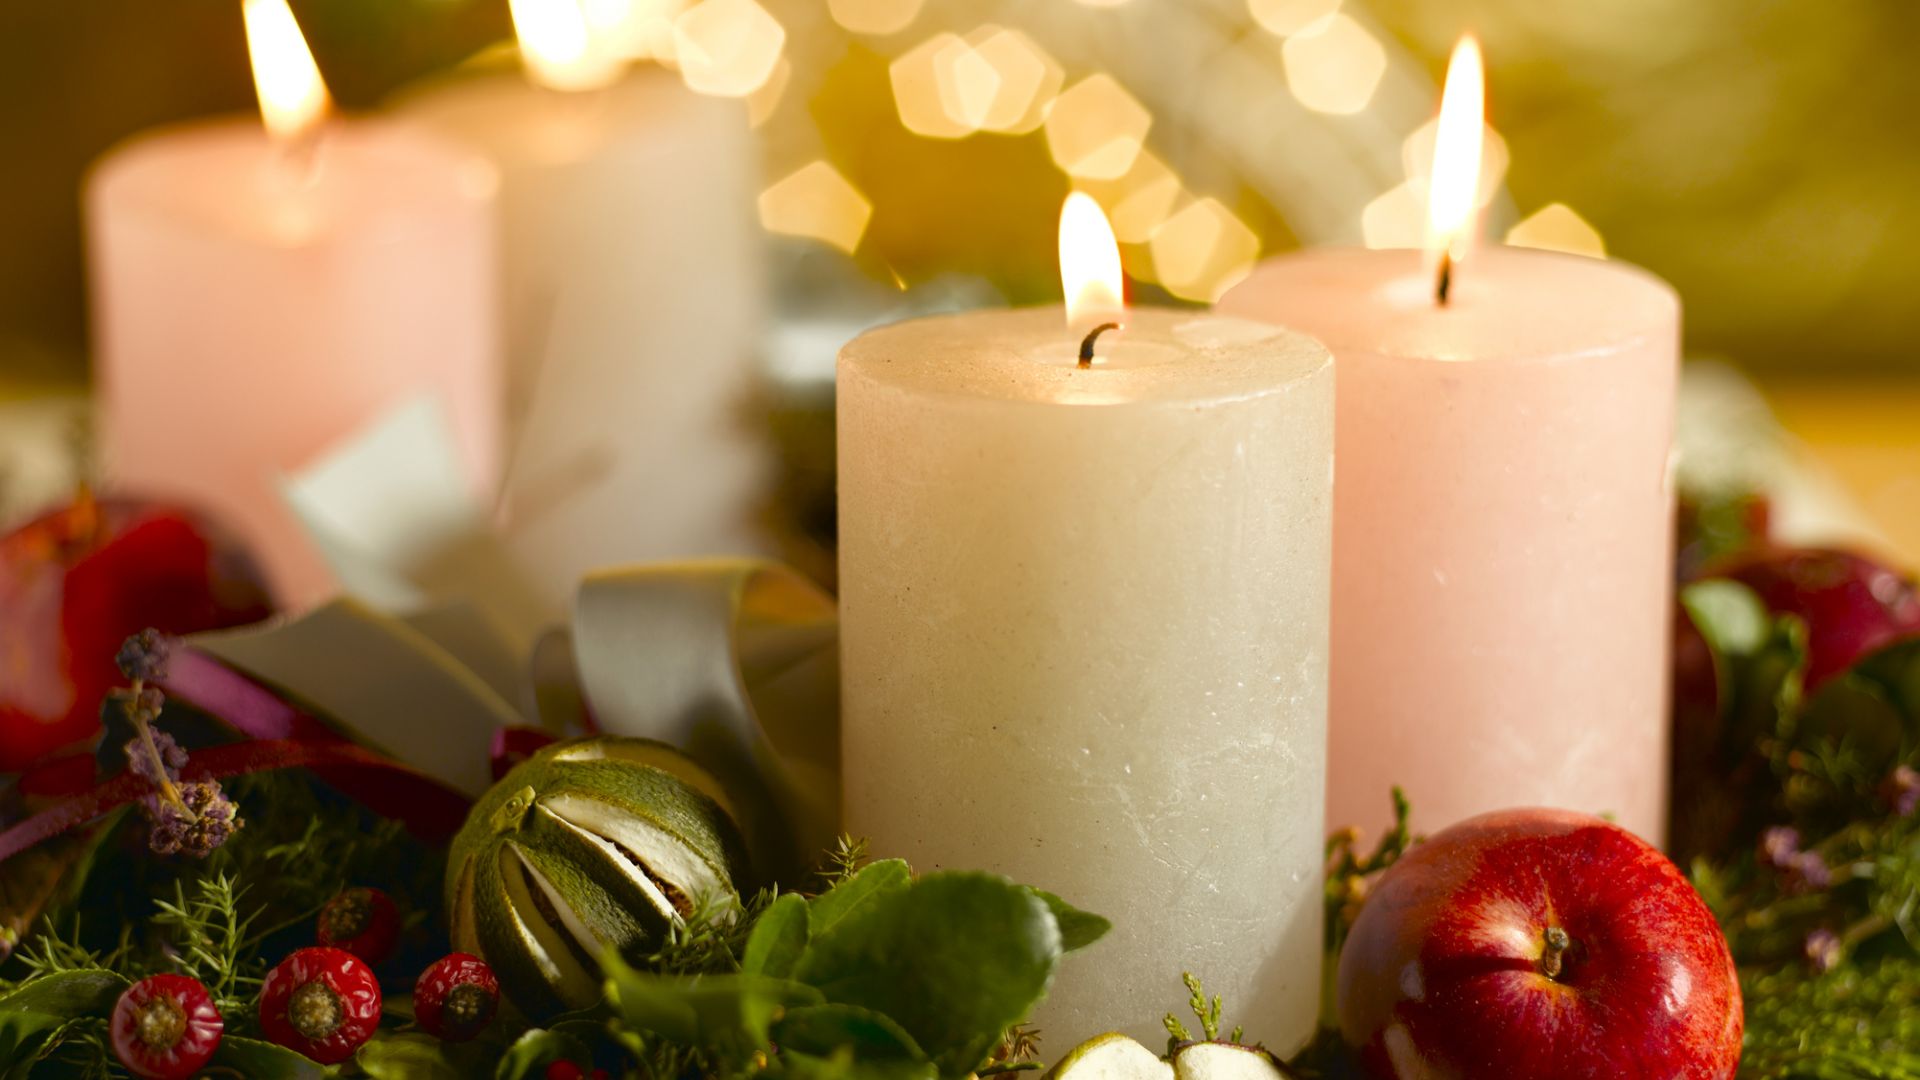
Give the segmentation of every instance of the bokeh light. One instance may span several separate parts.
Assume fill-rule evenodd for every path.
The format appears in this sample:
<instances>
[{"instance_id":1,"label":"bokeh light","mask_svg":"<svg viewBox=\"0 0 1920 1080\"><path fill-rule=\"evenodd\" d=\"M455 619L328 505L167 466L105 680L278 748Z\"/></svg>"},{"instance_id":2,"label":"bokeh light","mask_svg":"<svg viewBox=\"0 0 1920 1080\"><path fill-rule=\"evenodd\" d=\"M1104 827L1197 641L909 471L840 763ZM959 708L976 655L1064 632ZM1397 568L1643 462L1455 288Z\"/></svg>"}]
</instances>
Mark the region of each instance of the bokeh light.
<instances>
[{"instance_id":1,"label":"bokeh light","mask_svg":"<svg viewBox=\"0 0 1920 1080\"><path fill-rule=\"evenodd\" d=\"M1112 180L1076 180L1075 186L1095 198L1106 212L1118 239L1124 244L1145 244L1158 227L1165 222L1185 192L1179 177L1160 157L1149 150L1142 150L1131 167L1122 177Z\"/></svg>"},{"instance_id":2,"label":"bokeh light","mask_svg":"<svg viewBox=\"0 0 1920 1080\"><path fill-rule=\"evenodd\" d=\"M943 91L943 80L951 80L950 72L959 57L973 52L971 47L956 34L942 31L893 61L889 66L889 76L900 121L907 130L921 136L940 139L960 139L974 133L976 128L955 118L944 100L951 91Z\"/></svg>"},{"instance_id":3,"label":"bokeh light","mask_svg":"<svg viewBox=\"0 0 1920 1080\"><path fill-rule=\"evenodd\" d=\"M936 82L943 111L957 124L970 132L985 129L987 115L1000 91L1002 81L1000 73L972 44L963 40L961 47L940 54L935 70Z\"/></svg>"},{"instance_id":4,"label":"bokeh light","mask_svg":"<svg viewBox=\"0 0 1920 1080\"><path fill-rule=\"evenodd\" d=\"M1161 285L1177 297L1210 304L1251 270L1261 249L1257 235L1216 199L1204 198L1187 205L1156 229L1150 242L1154 271Z\"/></svg>"},{"instance_id":5,"label":"bokeh light","mask_svg":"<svg viewBox=\"0 0 1920 1080\"><path fill-rule=\"evenodd\" d=\"M611 55L628 60L653 60L677 65L674 42L674 22L691 4L693 0L582 0L582 9L597 43Z\"/></svg>"},{"instance_id":6,"label":"bokeh light","mask_svg":"<svg viewBox=\"0 0 1920 1080\"><path fill-rule=\"evenodd\" d=\"M1287 38L1281 49L1289 89L1302 105L1317 112L1339 115L1358 113L1367 107L1386 70L1387 58L1383 46L1365 27L1344 12L1335 12Z\"/></svg>"},{"instance_id":7,"label":"bokeh light","mask_svg":"<svg viewBox=\"0 0 1920 1080\"><path fill-rule=\"evenodd\" d=\"M1361 219L1363 243L1370 248L1419 248L1424 245L1426 226L1426 202L1424 184L1405 181L1370 201L1362 211Z\"/></svg>"},{"instance_id":8,"label":"bokeh light","mask_svg":"<svg viewBox=\"0 0 1920 1080\"><path fill-rule=\"evenodd\" d=\"M1504 238L1509 245L1557 251L1605 259L1606 250L1603 238L1595 228L1568 205L1556 202L1545 206L1511 228Z\"/></svg>"},{"instance_id":9,"label":"bokeh light","mask_svg":"<svg viewBox=\"0 0 1920 1080\"><path fill-rule=\"evenodd\" d=\"M1064 82L1064 68L1026 34L1018 30L990 24L979 28L966 37L976 66L994 74L994 92L979 113L976 126L983 130L1011 134L1023 134L1039 129Z\"/></svg>"},{"instance_id":10,"label":"bokeh light","mask_svg":"<svg viewBox=\"0 0 1920 1080\"><path fill-rule=\"evenodd\" d=\"M1248 0L1249 11L1258 24L1270 33L1283 37L1299 33L1318 21L1332 15L1340 8L1341 0Z\"/></svg>"},{"instance_id":11,"label":"bokeh light","mask_svg":"<svg viewBox=\"0 0 1920 1080\"><path fill-rule=\"evenodd\" d=\"M746 102L750 127L758 128L765 124L775 113L784 99L785 93L792 80L793 68L791 62L783 55L776 65L773 72L762 86L747 96Z\"/></svg>"},{"instance_id":12,"label":"bokeh light","mask_svg":"<svg viewBox=\"0 0 1920 1080\"><path fill-rule=\"evenodd\" d=\"M918 16L925 0L828 0L828 9L833 20L846 30L854 33L881 36L897 33L907 28Z\"/></svg>"},{"instance_id":13,"label":"bokeh light","mask_svg":"<svg viewBox=\"0 0 1920 1080\"><path fill-rule=\"evenodd\" d=\"M704 0L679 15L674 24L675 51L684 81L694 90L718 96L745 97L764 85L773 74L785 43L785 28L754 0Z\"/></svg>"},{"instance_id":14,"label":"bokeh light","mask_svg":"<svg viewBox=\"0 0 1920 1080\"><path fill-rule=\"evenodd\" d=\"M783 234L818 239L849 253L857 249L872 215L872 203L828 162L817 159L766 188L757 199L760 220L768 230Z\"/></svg>"},{"instance_id":15,"label":"bokeh light","mask_svg":"<svg viewBox=\"0 0 1920 1080\"><path fill-rule=\"evenodd\" d=\"M1050 152L1056 164L1071 176L1093 179L1113 179L1125 175L1138 157L1153 120L1147 109L1108 74L1095 74L1067 89L1054 102L1044 122Z\"/></svg>"}]
</instances>

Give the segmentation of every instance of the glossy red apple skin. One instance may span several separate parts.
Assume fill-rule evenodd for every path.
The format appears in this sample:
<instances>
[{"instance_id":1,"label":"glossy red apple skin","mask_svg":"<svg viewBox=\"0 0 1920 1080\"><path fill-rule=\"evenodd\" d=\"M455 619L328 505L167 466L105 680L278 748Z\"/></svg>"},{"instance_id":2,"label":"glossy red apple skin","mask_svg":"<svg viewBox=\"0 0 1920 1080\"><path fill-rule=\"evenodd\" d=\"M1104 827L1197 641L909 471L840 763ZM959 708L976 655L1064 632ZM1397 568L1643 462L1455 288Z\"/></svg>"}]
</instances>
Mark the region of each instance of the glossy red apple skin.
<instances>
[{"instance_id":1,"label":"glossy red apple skin","mask_svg":"<svg viewBox=\"0 0 1920 1080\"><path fill-rule=\"evenodd\" d=\"M1729 577L1753 589L1770 612L1799 615L1807 624L1809 652L1805 686L1810 690L1841 673L1870 652L1920 633L1920 595L1911 579L1882 564L1858 554L1832 549L1773 549L1747 556L1715 570L1713 576Z\"/></svg>"},{"instance_id":2,"label":"glossy red apple skin","mask_svg":"<svg viewBox=\"0 0 1920 1080\"><path fill-rule=\"evenodd\" d=\"M125 684L114 659L124 639L149 627L179 634L243 625L268 617L272 610L261 576L237 546L194 514L146 503L86 497L45 515L0 538L0 772L17 772L52 754L80 747L99 729L99 705L108 691Z\"/></svg>"},{"instance_id":3,"label":"glossy red apple skin","mask_svg":"<svg viewBox=\"0 0 1920 1080\"><path fill-rule=\"evenodd\" d=\"M1669 859L1627 831L1588 814L1525 808L1471 818L1419 844L1377 881L1343 950L1336 979L1340 1030L1372 1076L1413 1080L1720 1080L1736 1074L1743 1027L1741 996L1732 957L1709 909ZM1543 972L1549 927L1564 930L1572 942L1557 977Z\"/></svg>"}]
</instances>

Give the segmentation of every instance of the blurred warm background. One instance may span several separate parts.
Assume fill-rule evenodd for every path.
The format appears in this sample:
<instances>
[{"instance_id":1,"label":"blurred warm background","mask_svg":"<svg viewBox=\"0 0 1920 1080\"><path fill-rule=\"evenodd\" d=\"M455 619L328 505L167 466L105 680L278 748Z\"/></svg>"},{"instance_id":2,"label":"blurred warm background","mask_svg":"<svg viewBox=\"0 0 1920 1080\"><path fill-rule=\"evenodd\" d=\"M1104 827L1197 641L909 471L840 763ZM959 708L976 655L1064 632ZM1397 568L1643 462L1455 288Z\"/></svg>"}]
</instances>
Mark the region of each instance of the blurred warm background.
<instances>
[{"instance_id":1,"label":"blurred warm background","mask_svg":"<svg viewBox=\"0 0 1920 1080\"><path fill-rule=\"evenodd\" d=\"M849 276L886 288L940 284L967 295L1032 301L1054 290L1051 221L1068 186L1087 187L1109 205L1142 288L1205 302L1259 253L1311 242L1404 243L1417 206L1422 128L1431 116L1441 64L1460 31L1479 33L1490 65L1491 122L1504 141L1504 190L1489 189L1491 234L1628 258L1670 279L1685 296L1690 353L1724 357L1757 376L1780 414L1897 545L1920 552L1920 357L1914 343L1914 294L1920 287L1920 145L1909 114L1920 93L1920 8L1910 4L1754 3L1749 0L766 0L708 0L708 18L676 24L689 0L593 0L641 53L673 64L689 42L727 58L708 74L713 91L747 97L763 143L762 221L776 232L803 236L788 293L831 273L811 250L840 251ZM253 108L237 0L88 0L0 7L0 207L0 392L84 379L88 353L77 190L87 164L125 135L167 120ZM295 0L293 6L341 106L373 110L411 81L486 54L510 34L505 0Z\"/></svg>"}]
</instances>

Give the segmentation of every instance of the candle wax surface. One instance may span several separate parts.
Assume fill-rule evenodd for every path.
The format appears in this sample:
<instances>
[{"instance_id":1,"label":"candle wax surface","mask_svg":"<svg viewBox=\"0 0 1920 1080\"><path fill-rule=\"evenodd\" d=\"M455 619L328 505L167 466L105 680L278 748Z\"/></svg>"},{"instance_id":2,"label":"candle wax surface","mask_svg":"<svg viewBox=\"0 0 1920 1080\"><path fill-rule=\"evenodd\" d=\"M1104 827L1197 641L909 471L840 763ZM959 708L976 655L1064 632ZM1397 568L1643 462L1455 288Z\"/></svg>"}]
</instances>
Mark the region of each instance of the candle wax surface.
<instances>
[{"instance_id":1,"label":"candle wax surface","mask_svg":"<svg viewBox=\"0 0 1920 1080\"><path fill-rule=\"evenodd\" d=\"M1193 970L1252 1019L1276 1050L1305 1041L1318 1009L1333 385L1326 351L1296 333L1201 313L1135 309L1125 331L1103 334L1092 370L1075 366L1082 336L1056 308L928 318L867 333L841 352L838 389L845 827L922 870L985 869L1042 887L1115 922L1110 938L1067 960L1036 1020L1059 1047L1114 1029L1152 1042L1165 1011L1182 999L1180 972Z\"/></svg>"},{"instance_id":2,"label":"candle wax surface","mask_svg":"<svg viewBox=\"0 0 1920 1080\"><path fill-rule=\"evenodd\" d=\"M1656 843L1664 834L1667 774L1667 654L1671 615L1673 497L1670 474L1679 335L1678 300L1664 282L1624 264L1544 252L1490 247L1456 266L1451 305L1435 305L1432 275L1418 252L1314 251L1269 260L1221 300L1221 310L1290 324L1325 341L1334 354L1338 388L1329 825L1361 825L1374 837L1390 820L1389 788L1403 785L1423 833L1496 807L1548 805L1606 814Z\"/></svg>"},{"instance_id":3,"label":"candle wax surface","mask_svg":"<svg viewBox=\"0 0 1920 1080\"><path fill-rule=\"evenodd\" d=\"M757 550L754 516L769 468L766 449L740 417L749 404L766 303L764 251L753 203L759 189L756 146L741 102L696 94L671 72L643 67L609 87L574 93L534 86L518 71L452 80L422 88L398 104L398 115L485 155L500 171L501 282L508 356L507 418L514 451L503 489L508 546L555 610L565 609L581 576L605 565Z\"/></svg>"},{"instance_id":4,"label":"candle wax surface","mask_svg":"<svg viewBox=\"0 0 1920 1080\"><path fill-rule=\"evenodd\" d=\"M496 175L484 162L419 132L376 122L330 125L304 157L272 143L254 119L150 131L109 154L90 177L87 202L95 346L108 480L132 491L206 507L237 526L265 561L283 602L298 609L330 594L333 580L276 490L279 478L410 398L427 394L444 408L475 495L491 492L500 466L500 391L491 211Z\"/></svg>"}]
</instances>

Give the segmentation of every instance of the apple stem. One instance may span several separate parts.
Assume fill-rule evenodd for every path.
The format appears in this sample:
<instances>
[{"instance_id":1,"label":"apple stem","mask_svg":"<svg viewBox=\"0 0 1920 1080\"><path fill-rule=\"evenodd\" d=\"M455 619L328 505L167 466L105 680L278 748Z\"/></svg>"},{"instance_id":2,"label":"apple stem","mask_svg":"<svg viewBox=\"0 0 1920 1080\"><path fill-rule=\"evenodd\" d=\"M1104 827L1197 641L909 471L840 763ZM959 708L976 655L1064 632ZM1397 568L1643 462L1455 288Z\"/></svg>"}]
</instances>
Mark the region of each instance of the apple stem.
<instances>
[{"instance_id":1,"label":"apple stem","mask_svg":"<svg viewBox=\"0 0 1920 1080\"><path fill-rule=\"evenodd\" d=\"M1540 972L1549 979L1557 979L1562 972L1565 955L1572 945L1572 939L1565 930L1557 926L1549 926L1544 933L1544 949L1539 961Z\"/></svg>"}]
</instances>

